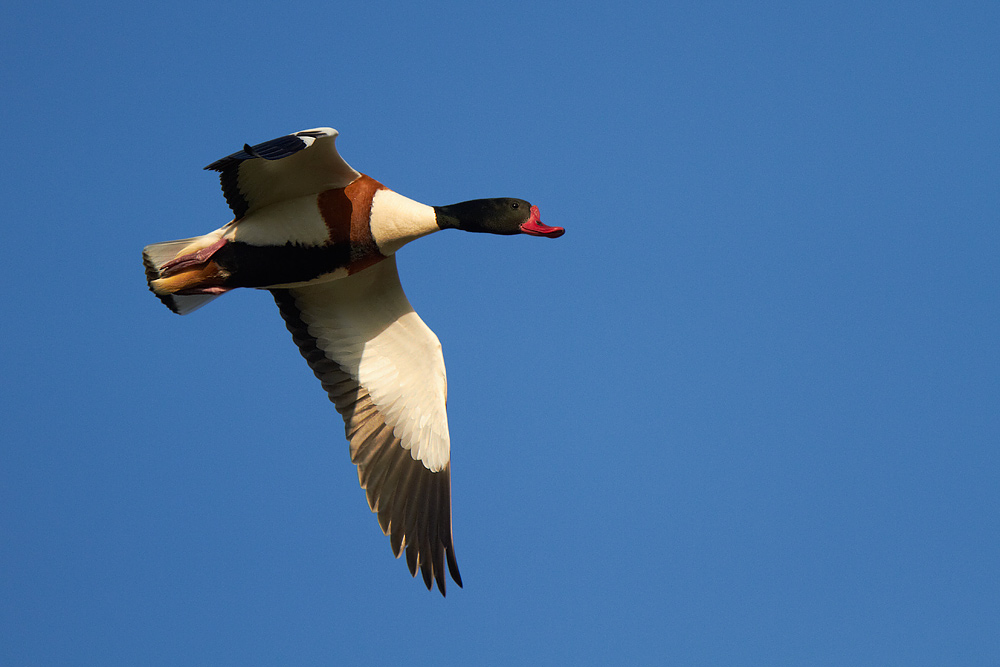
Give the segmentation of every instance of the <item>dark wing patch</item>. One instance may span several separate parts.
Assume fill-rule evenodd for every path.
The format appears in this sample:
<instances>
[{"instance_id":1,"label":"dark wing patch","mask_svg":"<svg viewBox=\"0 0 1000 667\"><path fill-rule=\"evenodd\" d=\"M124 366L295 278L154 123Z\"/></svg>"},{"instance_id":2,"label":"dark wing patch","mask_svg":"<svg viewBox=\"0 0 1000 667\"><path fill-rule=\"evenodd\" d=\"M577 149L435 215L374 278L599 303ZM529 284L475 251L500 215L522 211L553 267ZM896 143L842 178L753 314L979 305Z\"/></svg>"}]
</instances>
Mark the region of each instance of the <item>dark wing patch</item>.
<instances>
[{"instance_id":1,"label":"dark wing patch","mask_svg":"<svg viewBox=\"0 0 1000 667\"><path fill-rule=\"evenodd\" d=\"M284 136L252 146L245 144L243 149L216 161L203 169L223 172L228 168L245 160L257 158L276 160L289 156L308 147L312 142L305 141L296 134ZM313 139L316 133L300 133Z\"/></svg>"},{"instance_id":2,"label":"dark wing patch","mask_svg":"<svg viewBox=\"0 0 1000 667\"><path fill-rule=\"evenodd\" d=\"M384 533L389 536L393 553L398 558L405 548L408 568L414 577L419 569L429 591L435 579L442 596L446 593L445 562L452 577L461 588L462 582L455 556L452 536L450 464L435 473L413 458L387 425L365 389L320 349L302 319L294 298L289 290L271 290L295 342L344 420L352 460L358 467L359 481Z\"/></svg>"}]
</instances>

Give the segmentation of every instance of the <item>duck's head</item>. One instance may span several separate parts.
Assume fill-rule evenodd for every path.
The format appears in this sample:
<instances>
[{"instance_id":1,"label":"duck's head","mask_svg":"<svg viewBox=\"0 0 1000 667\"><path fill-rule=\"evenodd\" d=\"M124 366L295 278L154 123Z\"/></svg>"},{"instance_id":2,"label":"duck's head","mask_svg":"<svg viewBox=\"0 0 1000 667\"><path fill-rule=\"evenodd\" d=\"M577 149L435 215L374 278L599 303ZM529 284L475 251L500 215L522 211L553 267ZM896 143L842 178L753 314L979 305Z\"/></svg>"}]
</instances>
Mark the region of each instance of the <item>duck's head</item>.
<instances>
[{"instance_id":1,"label":"duck's head","mask_svg":"<svg viewBox=\"0 0 1000 667\"><path fill-rule=\"evenodd\" d=\"M456 228L466 231L508 235L523 233L531 235L555 238L564 234L565 230L560 227L551 227L541 223L539 209L524 200L512 198L494 198L473 200L446 206L434 207L439 228Z\"/></svg>"}]
</instances>

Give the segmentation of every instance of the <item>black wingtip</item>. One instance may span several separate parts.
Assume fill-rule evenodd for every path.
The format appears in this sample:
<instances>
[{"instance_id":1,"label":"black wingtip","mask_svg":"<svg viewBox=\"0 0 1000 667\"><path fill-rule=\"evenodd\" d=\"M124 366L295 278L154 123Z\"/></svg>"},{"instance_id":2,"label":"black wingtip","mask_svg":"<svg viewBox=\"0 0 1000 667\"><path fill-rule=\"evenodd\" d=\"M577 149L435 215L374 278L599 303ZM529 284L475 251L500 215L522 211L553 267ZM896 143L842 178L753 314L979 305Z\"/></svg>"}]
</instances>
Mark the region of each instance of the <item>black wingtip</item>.
<instances>
[{"instance_id":1,"label":"black wingtip","mask_svg":"<svg viewBox=\"0 0 1000 667\"><path fill-rule=\"evenodd\" d=\"M428 590L431 590L433 583L433 571L429 561L422 560L420 564L421 575ZM439 582L439 589L440 587L440 580Z\"/></svg>"},{"instance_id":2,"label":"black wingtip","mask_svg":"<svg viewBox=\"0 0 1000 667\"><path fill-rule=\"evenodd\" d=\"M447 551L447 561L448 569L452 577L460 588L463 588L463 585L460 573L458 567L453 548L449 548Z\"/></svg>"},{"instance_id":3,"label":"black wingtip","mask_svg":"<svg viewBox=\"0 0 1000 667\"><path fill-rule=\"evenodd\" d=\"M407 566L412 576L415 578L417 571L418 552L416 546L407 544L405 553Z\"/></svg>"}]
</instances>

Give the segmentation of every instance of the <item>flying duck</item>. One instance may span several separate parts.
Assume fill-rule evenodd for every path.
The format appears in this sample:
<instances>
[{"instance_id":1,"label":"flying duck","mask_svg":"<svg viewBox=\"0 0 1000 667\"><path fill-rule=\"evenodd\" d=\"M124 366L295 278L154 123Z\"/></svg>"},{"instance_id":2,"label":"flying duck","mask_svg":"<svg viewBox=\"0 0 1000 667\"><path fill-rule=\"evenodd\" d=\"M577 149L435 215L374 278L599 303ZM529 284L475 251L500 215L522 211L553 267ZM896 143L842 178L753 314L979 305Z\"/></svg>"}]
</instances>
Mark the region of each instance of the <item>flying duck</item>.
<instances>
[{"instance_id":1,"label":"flying duck","mask_svg":"<svg viewBox=\"0 0 1000 667\"><path fill-rule=\"evenodd\" d=\"M481 199L433 207L400 195L348 165L335 150L336 129L318 128L298 132L240 150L205 167L220 174L222 190L235 218L204 236L149 245L142 252L149 288L174 313L187 314L232 289L243 287L270 290L294 341L344 420L351 458L368 501L397 559L405 549L408 568L415 578L418 568L429 591L433 581L445 595L445 561L453 581L462 586L453 546L451 510L450 443L446 411L447 385L440 341L413 310L402 289L394 255L404 244L436 231L451 228L504 235L523 234L553 238L563 235L564 228L542 225L538 208L523 200L510 198Z\"/></svg>"}]
</instances>

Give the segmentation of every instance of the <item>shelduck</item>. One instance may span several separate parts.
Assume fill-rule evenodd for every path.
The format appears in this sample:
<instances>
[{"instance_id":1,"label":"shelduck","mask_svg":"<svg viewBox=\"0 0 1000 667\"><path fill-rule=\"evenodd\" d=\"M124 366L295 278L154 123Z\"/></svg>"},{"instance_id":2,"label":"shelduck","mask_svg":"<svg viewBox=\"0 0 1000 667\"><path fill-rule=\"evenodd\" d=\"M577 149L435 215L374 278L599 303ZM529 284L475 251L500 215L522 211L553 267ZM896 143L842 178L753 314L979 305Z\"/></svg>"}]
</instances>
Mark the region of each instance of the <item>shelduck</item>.
<instances>
[{"instance_id":1,"label":"shelduck","mask_svg":"<svg viewBox=\"0 0 1000 667\"><path fill-rule=\"evenodd\" d=\"M445 565L457 585L462 585L453 545L451 511L450 442L446 411L447 385L440 341L414 311L401 288L394 255L405 243L447 228L504 235L525 234L554 238L563 235L565 229L541 224L538 208L519 198L478 199L445 206L429 206L403 196L349 166L335 150L336 129L317 127L244 148L205 167L220 173L223 194L234 214L233 220L204 236L148 245L142 256L150 289L173 312L184 315L239 286L271 291L293 339L343 419L352 457L368 502L398 559L404 549L411 576L419 569L429 590L435 580L442 595L446 594Z\"/></svg>"}]
</instances>

